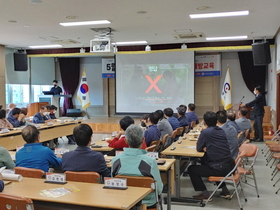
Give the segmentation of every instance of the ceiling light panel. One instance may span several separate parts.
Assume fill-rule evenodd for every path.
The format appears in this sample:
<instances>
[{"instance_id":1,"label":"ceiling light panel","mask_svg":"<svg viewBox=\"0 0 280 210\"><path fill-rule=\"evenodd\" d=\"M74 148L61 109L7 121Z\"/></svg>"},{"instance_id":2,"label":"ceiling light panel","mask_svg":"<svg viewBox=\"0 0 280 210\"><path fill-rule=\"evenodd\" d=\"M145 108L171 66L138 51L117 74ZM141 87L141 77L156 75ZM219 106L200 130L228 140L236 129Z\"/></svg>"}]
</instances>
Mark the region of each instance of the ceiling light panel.
<instances>
[{"instance_id":1,"label":"ceiling light panel","mask_svg":"<svg viewBox=\"0 0 280 210\"><path fill-rule=\"evenodd\" d=\"M75 22L71 22L59 23L60 25L65 26L76 26L91 25L106 24L110 24L111 22L107 20L99 20L97 21L91 21Z\"/></svg>"},{"instance_id":2,"label":"ceiling light panel","mask_svg":"<svg viewBox=\"0 0 280 210\"><path fill-rule=\"evenodd\" d=\"M59 48L63 46L61 45L38 45L36 46L30 46L28 47L34 49L38 49L53 48Z\"/></svg>"},{"instance_id":3,"label":"ceiling light panel","mask_svg":"<svg viewBox=\"0 0 280 210\"><path fill-rule=\"evenodd\" d=\"M249 37L246 35L242 35L244 36L235 36L221 37L208 37L205 39L209 41L220 40L237 40L242 39L246 39Z\"/></svg>"},{"instance_id":4,"label":"ceiling light panel","mask_svg":"<svg viewBox=\"0 0 280 210\"><path fill-rule=\"evenodd\" d=\"M189 14L190 18L194 19L201 18L206 18L223 17L240 16L244 16L249 15L249 11L247 10L245 11L240 11L226 12L216 13L212 13L196 14Z\"/></svg>"},{"instance_id":5,"label":"ceiling light panel","mask_svg":"<svg viewBox=\"0 0 280 210\"><path fill-rule=\"evenodd\" d=\"M121 42L111 43L114 45L119 45L117 46L122 45L143 45L141 44L145 45L149 42L146 41L131 41L127 42Z\"/></svg>"}]
</instances>

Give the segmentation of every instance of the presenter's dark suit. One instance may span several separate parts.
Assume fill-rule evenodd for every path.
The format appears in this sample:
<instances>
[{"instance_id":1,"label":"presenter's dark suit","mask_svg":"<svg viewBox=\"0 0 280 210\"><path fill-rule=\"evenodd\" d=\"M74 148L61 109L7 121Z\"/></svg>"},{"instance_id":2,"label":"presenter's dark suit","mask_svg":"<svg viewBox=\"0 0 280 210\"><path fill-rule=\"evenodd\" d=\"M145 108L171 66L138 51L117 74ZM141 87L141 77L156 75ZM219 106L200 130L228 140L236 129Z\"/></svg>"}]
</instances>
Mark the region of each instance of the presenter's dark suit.
<instances>
[{"instance_id":1,"label":"presenter's dark suit","mask_svg":"<svg viewBox=\"0 0 280 210\"><path fill-rule=\"evenodd\" d=\"M264 108L265 102L264 98L262 94L258 94L254 100L246 104L245 103L246 107L254 107L254 120L255 120L254 124L255 134L254 133L255 137L254 139L258 141L263 141L263 130L262 125L264 114Z\"/></svg>"}]
</instances>

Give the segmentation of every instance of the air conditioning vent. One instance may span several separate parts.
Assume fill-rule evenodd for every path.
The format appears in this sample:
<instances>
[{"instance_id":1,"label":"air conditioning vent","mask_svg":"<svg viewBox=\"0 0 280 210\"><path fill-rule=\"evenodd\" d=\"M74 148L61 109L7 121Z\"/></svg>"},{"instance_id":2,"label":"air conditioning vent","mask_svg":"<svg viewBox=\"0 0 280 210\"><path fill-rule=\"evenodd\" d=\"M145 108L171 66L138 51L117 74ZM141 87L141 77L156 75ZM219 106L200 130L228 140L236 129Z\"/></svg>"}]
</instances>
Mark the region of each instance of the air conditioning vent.
<instances>
[{"instance_id":1,"label":"air conditioning vent","mask_svg":"<svg viewBox=\"0 0 280 210\"><path fill-rule=\"evenodd\" d=\"M55 40L51 41L51 43L55 44L66 45L79 44L81 43L75 40L70 39L66 39L64 40Z\"/></svg>"},{"instance_id":2,"label":"air conditioning vent","mask_svg":"<svg viewBox=\"0 0 280 210\"><path fill-rule=\"evenodd\" d=\"M192 33L180 34L173 34L173 36L177 39L190 39L199 38L203 38L205 37L204 33L200 32L190 32Z\"/></svg>"}]
</instances>

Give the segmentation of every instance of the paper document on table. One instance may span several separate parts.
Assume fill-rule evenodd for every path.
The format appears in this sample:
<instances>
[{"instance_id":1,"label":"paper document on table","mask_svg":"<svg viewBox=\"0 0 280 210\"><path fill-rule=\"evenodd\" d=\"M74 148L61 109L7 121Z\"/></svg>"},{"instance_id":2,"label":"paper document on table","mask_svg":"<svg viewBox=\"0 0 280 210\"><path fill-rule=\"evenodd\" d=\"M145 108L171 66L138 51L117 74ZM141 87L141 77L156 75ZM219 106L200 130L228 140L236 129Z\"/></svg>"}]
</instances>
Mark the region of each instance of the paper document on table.
<instances>
[{"instance_id":1,"label":"paper document on table","mask_svg":"<svg viewBox=\"0 0 280 210\"><path fill-rule=\"evenodd\" d=\"M196 148L196 146L182 146L182 148L197 149Z\"/></svg>"},{"instance_id":2,"label":"paper document on table","mask_svg":"<svg viewBox=\"0 0 280 210\"><path fill-rule=\"evenodd\" d=\"M51 197L55 198L68 194L68 193L79 192L80 190L74 187L70 187L72 186L68 187L65 187L57 188L46 190L42 190L41 189L40 194L47 197Z\"/></svg>"}]
</instances>

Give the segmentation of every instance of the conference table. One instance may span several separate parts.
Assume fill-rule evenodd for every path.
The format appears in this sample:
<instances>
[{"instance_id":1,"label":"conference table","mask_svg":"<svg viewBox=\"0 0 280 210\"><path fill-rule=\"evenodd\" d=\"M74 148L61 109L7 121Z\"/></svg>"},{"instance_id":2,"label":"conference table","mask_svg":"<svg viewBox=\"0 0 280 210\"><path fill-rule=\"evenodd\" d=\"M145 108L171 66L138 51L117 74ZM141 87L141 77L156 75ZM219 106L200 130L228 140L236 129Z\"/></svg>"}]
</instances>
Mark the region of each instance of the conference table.
<instances>
[{"instance_id":1,"label":"conference table","mask_svg":"<svg viewBox=\"0 0 280 210\"><path fill-rule=\"evenodd\" d=\"M23 177L22 181L18 182L13 182L5 186L4 193L27 197L32 199L35 207L35 209L47 210L54 209L60 210L81 209L85 210L94 209L121 209L125 210L133 208L136 204L140 202L143 198L151 192L151 188L129 187L125 190L105 189L103 184L97 184L78 182L67 182L65 185L57 184L44 183L44 179L29 178ZM55 188L68 188L77 189L80 191L76 191L57 197L49 197L41 194L40 191L45 190L51 190Z\"/></svg>"},{"instance_id":2,"label":"conference table","mask_svg":"<svg viewBox=\"0 0 280 210\"><path fill-rule=\"evenodd\" d=\"M196 147L196 143L201 130L201 127L195 127L192 131L182 137L181 137L175 142L163 151L162 150L162 154L173 157L176 159L175 166L175 197L170 200L178 202L186 200L186 199L180 197L180 189L181 183L180 185L181 167L181 161L184 159L199 158L204 156L204 152L197 152Z\"/></svg>"},{"instance_id":3,"label":"conference table","mask_svg":"<svg viewBox=\"0 0 280 210\"><path fill-rule=\"evenodd\" d=\"M70 121L62 123L60 122L56 122L51 125L43 124L35 124L40 127L37 128L40 132L40 142L44 142L49 141L53 139L58 138L62 136L72 135L74 127L76 127L78 123L81 123L81 120L73 120L75 121ZM0 136L0 145L8 150L12 150L16 149L17 146L22 146L26 143L21 136L22 130L21 128L16 128L12 130L11 130L7 133L1 133Z\"/></svg>"}]
</instances>

